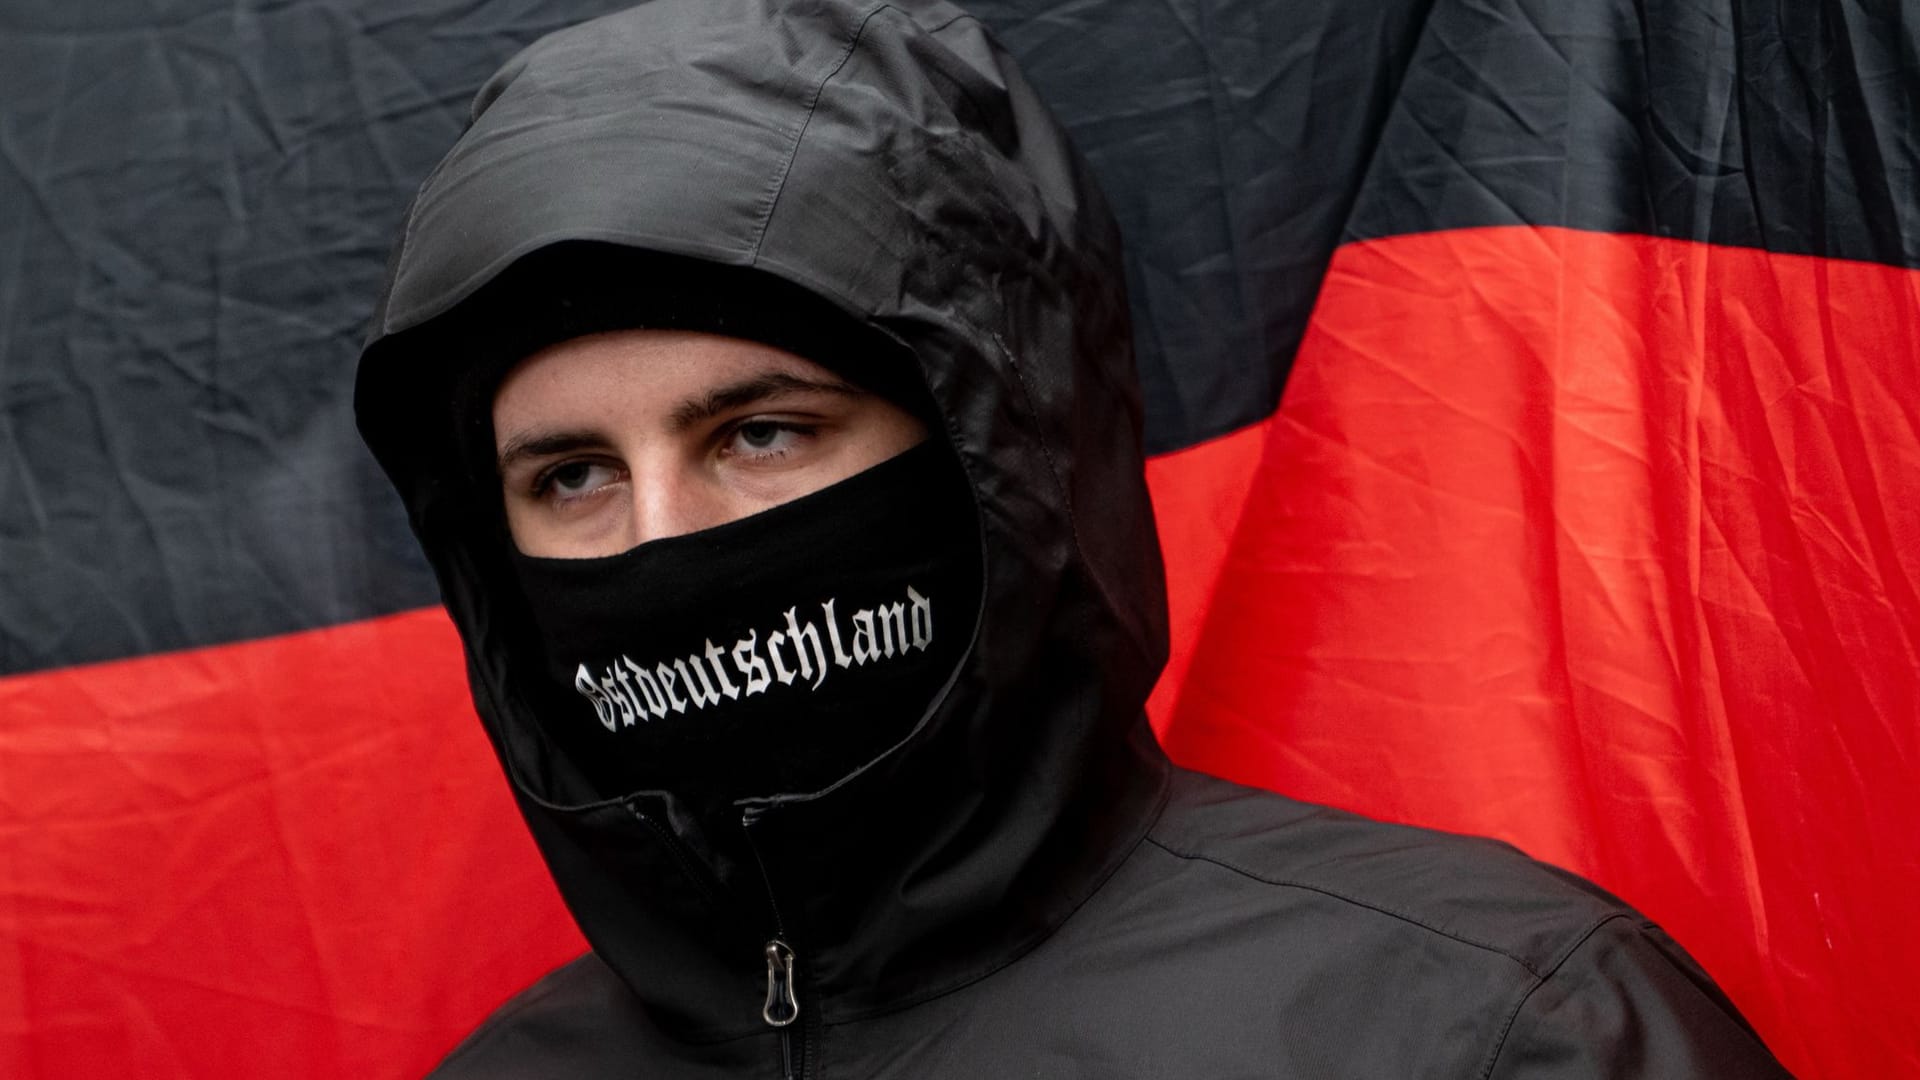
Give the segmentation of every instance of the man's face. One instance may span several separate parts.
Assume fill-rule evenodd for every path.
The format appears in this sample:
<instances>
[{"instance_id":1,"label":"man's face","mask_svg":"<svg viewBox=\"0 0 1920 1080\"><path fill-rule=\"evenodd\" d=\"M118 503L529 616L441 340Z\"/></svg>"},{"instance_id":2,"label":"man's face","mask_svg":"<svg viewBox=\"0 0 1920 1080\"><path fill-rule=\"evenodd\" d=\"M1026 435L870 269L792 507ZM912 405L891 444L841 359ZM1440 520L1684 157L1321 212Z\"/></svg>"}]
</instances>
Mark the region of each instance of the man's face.
<instances>
[{"instance_id":1,"label":"man's face","mask_svg":"<svg viewBox=\"0 0 1920 1080\"><path fill-rule=\"evenodd\" d=\"M582 558L618 554L646 541L693 532L737 519L826 487L910 448L927 436L921 421L885 399L857 388L815 363L765 344L689 331L631 330L576 337L522 360L504 379L492 403L496 448L510 534L522 553L538 557Z\"/></svg>"}]
</instances>

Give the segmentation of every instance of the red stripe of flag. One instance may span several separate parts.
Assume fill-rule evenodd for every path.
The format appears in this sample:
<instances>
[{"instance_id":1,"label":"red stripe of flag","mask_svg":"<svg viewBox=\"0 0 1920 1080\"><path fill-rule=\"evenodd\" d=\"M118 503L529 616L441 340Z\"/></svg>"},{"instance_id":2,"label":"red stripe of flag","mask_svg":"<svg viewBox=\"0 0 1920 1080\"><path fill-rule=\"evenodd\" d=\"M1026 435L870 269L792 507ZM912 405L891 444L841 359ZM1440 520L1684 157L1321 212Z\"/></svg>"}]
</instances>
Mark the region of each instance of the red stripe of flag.
<instances>
[{"instance_id":1,"label":"red stripe of flag","mask_svg":"<svg viewBox=\"0 0 1920 1080\"><path fill-rule=\"evenodd\" d=\"M457 637L436 609L266 640L0 679L0 1077L406 1077L422 1075L486 1013L538 974L585 950L516 813L467 696Z\"/></svg>"},{"instance_id":2,"label":"red stripe of flag","mask_svg":"<svg viewBox=\"0 0 1920 1080\"><path fill-rule=\"evenodd\" d=\"M1198 634L1180 646L1192 664L1160 724L1171 753L1187 765L1374 815L1496 836L1599 880L1667 926L1724 985L1788 1066L1804 1077L1920 1076L1920 935L1911 919L1920 879L1920 433L1920 272L1634 236L1514 227L1435 233L1350 245L1336 254L1278 416L1265 425L1249 496L1233 523ZM1161 460L1158 495L1184 464Z\"/></svg>"}]
</instances>

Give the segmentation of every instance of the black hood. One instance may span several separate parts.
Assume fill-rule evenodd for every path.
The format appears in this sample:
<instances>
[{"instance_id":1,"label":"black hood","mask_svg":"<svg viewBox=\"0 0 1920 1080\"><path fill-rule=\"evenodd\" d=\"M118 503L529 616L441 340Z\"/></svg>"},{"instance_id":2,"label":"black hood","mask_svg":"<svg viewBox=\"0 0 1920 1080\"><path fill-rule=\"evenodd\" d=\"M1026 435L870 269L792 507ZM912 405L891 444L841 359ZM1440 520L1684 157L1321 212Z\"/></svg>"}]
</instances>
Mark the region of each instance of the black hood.
<instances>
[{"instance_id":1,"label":"black hood","mask_svg":"<svg viewBox=\"0 0 1920 1080\"><path fill-rule=\"evenodd\" d=\"M356 398L362 432L403 496L465 642L475 702L534 834L588 940L668 1031L702 1041L762 1031L763 945L778 929L797 949L803 1008L832 1023L904 1006L967 983L1011 961L1059 925L1136 844L1164 798L1167 771L1142 708L1166 655L1162 571L1142 469L1141 418L1115 225L1086 168L1028 84L976 20L945 4L663 0L543 38L506 65L478 94L470 127L415 197L360 367ZM896 363L917 371L975 496L984 574L981 607L969 652L908 739L826 789L746 800L728 820L702 819L662 792L596 793L527 713L527 620L506 573L493 493L468 483L452 418L470 371L571 330L539 305L566 302L563 268L609 250L634 254L633 290L796 289L887 342ZM533 326L526 341L474 330L476 313Z\"/></svg>"}]
</instances>

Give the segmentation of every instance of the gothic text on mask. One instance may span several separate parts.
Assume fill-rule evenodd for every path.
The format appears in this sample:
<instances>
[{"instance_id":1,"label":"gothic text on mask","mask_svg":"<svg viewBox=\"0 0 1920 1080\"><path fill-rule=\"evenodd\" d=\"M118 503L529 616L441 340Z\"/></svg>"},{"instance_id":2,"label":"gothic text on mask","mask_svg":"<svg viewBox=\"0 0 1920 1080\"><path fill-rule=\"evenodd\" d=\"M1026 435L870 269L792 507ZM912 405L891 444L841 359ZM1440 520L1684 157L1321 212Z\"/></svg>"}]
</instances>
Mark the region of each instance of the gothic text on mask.
<instances>
[{"instance_id":1,"label":"gothic text on mask","mask_svg":"<svg viewBox=\"0 0 1920 1080\"><path fill-rule=\"evenodd\" d=\"M819 690L829 674L829 663L844 670L906 657L909 649L923 653L931 644L933 632L931 600L909 585L905 600L856 610L842 620L833 598L819 604L819 622L798 616L798 605L785 610L782 621L763 636L755 630L726 648L705 639L700 649L678 657L641 663L625 655L603 666L578 665L573 687L590 701L601 724L612 732L639 722L708 709L727 701L768 692L776 683L783 687Z\"/></svg>"}]
</instances>

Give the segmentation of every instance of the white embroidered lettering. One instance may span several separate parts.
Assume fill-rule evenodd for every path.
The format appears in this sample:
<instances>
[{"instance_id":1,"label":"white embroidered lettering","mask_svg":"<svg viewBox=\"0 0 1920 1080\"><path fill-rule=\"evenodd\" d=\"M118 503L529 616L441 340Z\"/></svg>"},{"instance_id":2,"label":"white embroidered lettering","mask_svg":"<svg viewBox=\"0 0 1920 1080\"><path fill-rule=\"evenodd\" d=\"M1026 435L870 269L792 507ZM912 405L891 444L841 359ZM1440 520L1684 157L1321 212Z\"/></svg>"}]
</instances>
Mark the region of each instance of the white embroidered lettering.
<instances>
[{"instance_id":1,"label":"white embroidered lettering","mask_svg":"<svg viewBox=\"0 0 1920 1080\"><path fill-rule=\"evenodd\" d=\"M905 609L905 604L897 602L889 605L880 605L875 608L880 633L881 655L891 659L896 653L896 641L899 653L904 653L908 646Z\"/></svg>"},{"instance_id":2,"label":"white embroidered lettering","mask_svg":"<svg viewBox=\"0 0 1920 1080\"><path fill-rule=\"evenodd\" d=\"M851 620L855 627L855 634L852 648L855 661L862 666L878 657L879 653L876 644L871 610L862 609L852 615Z\"/></svg>"},{"instance_id":3,"label":"white embroidered lettering","mask_svg":"<svg viewBox=\"0 0 1920 1080\"><path fill-rule=\"evenodd\" d=\"M737 699L739 691L728 678L721 662L724 652L708 639L704 641L704 657L712 669L721 691L730 700Z\"/></svg>"},{"instance_id":4,"label":"white embroidered lettering","mask_svg":"<svg viewBox=\"0 0 1920 1080\"><path fill-rule=\"evenodd\" d=\"M836 622L834 609L835 601L830 599L822 603L829 641L832 649L835 664L844 669L852 664L852 657L845 651Z\"/></svg>"},{"instance_id":5,"label":"white embroidered lettering","mask_svg":"<svg viewBox=\"0 0 1920 1080\"><path fill-rule=\"evenodd\" d=\"M796 620L796 608L789 608L785 614L788 631L788 638L793 644L801 677L811 679L811 688L818 689L826 674L826 663L818 630L810 622L803 625ZM812 655L810 659L807 649L811 645Z\"/></svg>"},{"instance_id":6,"label":"white embroidered lettering","mask_svg":"<svg viewBox=\"0 0 1920 1080\"><path fill-rule=\"evenodd\" d=\"M746 679L744 692L748 695L764 692L771 683L766 663L757 655L757 632L750 632L749 636L736 642L732 651L732 658L737 668Z\"/></svg>"},{"instance_id":7,"label":"white embroidered lettering","mask_svg":"<svg viewBox=\"0 0 1920 1080\"><path fill-rule=\"evenodd\" d=\"M907 592L911 607L911 623L912 643L916 649L923 651L930 646L933 633L933 624L930 599L909 586Z\"/></svg>"},{"instance_id":8,"label":"white embroidered lettering","mask_svg":"<svg viewBox=\"0 0 1920 1080\"><path fill-rule=\"evenodd\" d=\"M776 680L784 686L801 685L820 690L832 665L844 670L929 649L933 635L931 599L909 585L906 600L856 610L849 618L851 650L837 616L837 598L820 602L826 635L817 623L799 619L797 605L784 611L784 629L769 631L763 658L758 631L751 631L726 650L705 638L701 651L645 666L624 655L597 675L585 662L577 666L572 687L589 701L599 722L610 731L661 718L719 706L721 702L767 692ZM727 671L727 659L744 682L737 685ZM781 646L791 645L791 664Z\"/></svg>"},{"instance_id":9,"label":"white embroidered lettering","mask_svg":"<svg viewBox=\"0 0 1920 1080\"><path fill-rule=\"evenodd\" d=\"M767 637L768 655L771 660L776 678L782 685L791 685L796 673L786 666L778 649L787 636L782 631L773 631Z\"/></svg>"},{"instance_id":10,"label":"white embroidered lettering","mask_svg":"<svg viewBox=\"0 0 1920 1080\"><path fill-rule=\"evenodd\" d=\"M596 685L587 666L583 663L578 667L573 684L576 691L588 698L600 723L610 731L617 731L618 723L612 702L606 698Z\"/></svg>"},{"instance_id":11,"label":"white embroidered lettering","mask_svg":"<svg viewBox=\"0 0 1920 1080\"><path fill-rule=\"evenodd\" d=\"M685 713L686 702L676 693L674 686L676 675L666 663L662 662L655 665L654 672L658 678L664 695L671 708L677 713Z\"/></svg>"},{"instance_id":12,"label":"white embroidered lettering","mask_svg":"<svg viewBox=\"0 0 1920 1080\"><path fill-rule=\"evenodd\" d=\"M647 718L636 699L631 692L631 688L626 682L624 674L616 669L613 674L618 679L603 676L600 682L602 688L619 707L623 726L633 726L637 718Z\"/></svg>"},{"instance_id":13,"label":"white embroidered lettering","mask_svg":"<svg viewBox=\"0 0 1920 1080\"><path fill-rule=\"evenodd\" d=\"M719 695L714 688L698 655L694 655L684 660L676 659L673 663L673 668L678 675L683 689L690 703L697 708L704 708L718 703Z\"/></svg>"},{"instance_id":14,"label":"white embroidered lettering","mask_svg":"<svg viewBox=\"0 0 1920 1080\"><path fill-rule=\"evenodd\" d=\"M664 718L667 713L668 706L652 674L637 664L630 658L622 656L622 662L632 674L634 682L644 699L647 710L653 717Z\"/></svg>"}]
</instances>

